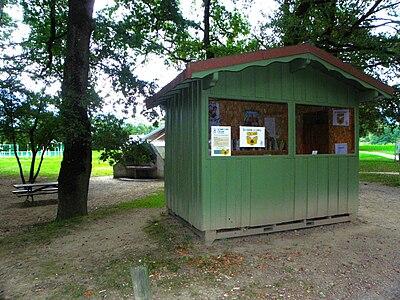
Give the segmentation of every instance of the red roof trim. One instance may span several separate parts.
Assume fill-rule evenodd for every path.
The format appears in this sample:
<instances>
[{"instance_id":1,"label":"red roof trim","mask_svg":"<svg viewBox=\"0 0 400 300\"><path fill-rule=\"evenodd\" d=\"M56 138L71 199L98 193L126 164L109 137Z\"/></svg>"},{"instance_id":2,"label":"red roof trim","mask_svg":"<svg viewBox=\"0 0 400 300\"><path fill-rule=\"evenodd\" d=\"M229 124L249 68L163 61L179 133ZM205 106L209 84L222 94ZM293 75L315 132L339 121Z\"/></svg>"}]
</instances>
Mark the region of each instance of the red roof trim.
<instances>
[{"instance_id":1,"label":"red roof trim","mask_svg":"<svg viewBox=\"0 0 400 300\"><path fill-rule=\"evenodd\" d=\"M301 45L289 46L280 48L276 48L247 53L204 60L191 63L187 65L185 70L153 96L147 99L145 103L153 104L161 97L174 88L180 83L187 79L191 78L193 73L214 69L217 69L242 64L258 61L291 56L309 53L313 54L319 58L344 71L380 90L388 94L393 95L395 89L364 73L350 64L344 62L334 56L323 50L314 46L307 44L299 44Z\"/></svg>"}]
</instances>

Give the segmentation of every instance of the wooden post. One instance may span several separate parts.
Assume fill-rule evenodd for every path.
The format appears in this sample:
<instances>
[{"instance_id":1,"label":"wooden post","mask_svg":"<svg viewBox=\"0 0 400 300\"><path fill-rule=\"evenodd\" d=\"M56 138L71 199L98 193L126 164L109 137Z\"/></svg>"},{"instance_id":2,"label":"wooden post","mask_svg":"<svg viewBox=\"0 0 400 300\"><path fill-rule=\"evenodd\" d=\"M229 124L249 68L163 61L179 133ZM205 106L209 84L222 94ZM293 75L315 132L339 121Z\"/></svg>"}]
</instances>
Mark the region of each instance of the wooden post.
<instances>
[{"instance_id":1,"label":"wooden post","mask_svg":"<svg viewBox=\"0 0 400 300\"><path fill-rule=\"evenodd\" d=\"M135 267L132 267L131 270L132 279L134 294L134 299L137 300L150 300L151 298L150 291L150 287L148 271L147 267L143 266L139 266Z\"/></svg>"}]
</instances>

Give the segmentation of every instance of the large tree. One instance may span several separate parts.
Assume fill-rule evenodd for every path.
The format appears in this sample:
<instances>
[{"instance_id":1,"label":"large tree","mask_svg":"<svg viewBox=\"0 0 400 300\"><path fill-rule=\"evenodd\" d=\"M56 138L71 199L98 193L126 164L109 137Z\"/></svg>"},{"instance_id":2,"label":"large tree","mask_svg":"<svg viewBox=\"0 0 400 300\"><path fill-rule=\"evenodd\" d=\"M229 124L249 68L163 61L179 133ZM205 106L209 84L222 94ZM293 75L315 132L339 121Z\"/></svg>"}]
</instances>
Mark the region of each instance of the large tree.
<instances>
[{"instance_id":1,"label":"large tree","mask_svg":"<svg viewBox=\"0 0 400 300\"><path fill-rule=\"evenodd\" d=\"M62 102L60 108L61 119L65 137L64 141L65 145L59 176L58 209L57 218L62 219L87 213L87 201L92 158L91 139L91 127L88 114L88 81L90 48L89 46L94 24L92 16L93 10L94 0L68 0L68 7L67 35L66 46L66 54L64 64L64 69L62 87Z\"/></svg>"},{"instance_id":2,"label":"large tree","mask_svg":"<svg viewBox=\"0 0 400 300\"><path fill-rule=\"evenodd\" d=\"M10 17L1 11L3 20L1 30L0 79L14 76L28 83L27 88L43 87L44 93L52 93L62 81L62 92L55 95L62 98L61 105L54 106L53 110L59 113L63 126L63 137L65 144L65 152L59 176L59 203L58 218L66 218L87 213L87 195L91 164L91 141L89 115L94 114L102 108L103 100L98 95L102 90L105 81L109 82L114 92L113 98L114 104L124 104L127 112L134 109L139 96L148 96L155 88L154 84L141 80L135 72L135 67L145 60L148 53L156 52L148 41L152 40L154 36L160 35L171 38L186 29L186 22L180 15L176 0L144 0L136 1L120 0L113 2L97 13L95 23L92 17L93 1L13 0L5 3L9 11L14 6L22 7L23 15L22 23L30 29L19 40L10 39L10 34L18 30Z\"/></svg>"}]
</instances>

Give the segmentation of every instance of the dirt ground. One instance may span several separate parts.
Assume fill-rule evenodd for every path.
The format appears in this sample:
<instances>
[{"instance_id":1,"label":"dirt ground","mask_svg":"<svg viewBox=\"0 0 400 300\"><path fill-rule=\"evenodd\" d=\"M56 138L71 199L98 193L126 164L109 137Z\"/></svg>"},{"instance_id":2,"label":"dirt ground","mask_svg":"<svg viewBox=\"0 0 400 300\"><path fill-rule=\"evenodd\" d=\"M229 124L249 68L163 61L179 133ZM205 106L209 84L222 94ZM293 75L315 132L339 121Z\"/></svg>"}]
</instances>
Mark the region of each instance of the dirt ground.
<instances>
[{"instance_id":1,"label":"dirt ground","mask_svg":"<svg viewBox=\"0 0 400 300\"><path fill-rule=\"evenodd\" d=\"M47 222L52 220L56 217L57 211L56 201L54 195L43 195L37 196L36 207L26 207L24 204L24 198L18 198L11 193L16 180L0 178L0 237L14 233L32 225ZM114 179L110 176L105 176L101 177L92 177L90 181L88 206L89 212L101 207L111 205L116 203L128 201L151 193L163 187L163 181L145 180L140 181L134 180L120 180Z\"/></svg>"},{"instance_id":2,"label":"dirt ground","mask_svg":"<svg viewBox=\"0 0 400 300\"><path fill-rule=\"evenodd\" d=\"M182 225L166 215L163 209L136 209L104 217L83 225L69 233L42 244L33 243L6 253L0 259L0 298L10 298L39 299L47 297L56 299L81 298L108 299L133 298L129 270L131 265L144 264L150 267L152 295L156 299L400 299L400 189L373 184L360 183L360 205L358 218L354 222L280 233L219 241L207 246ZM91 207L114 201L121 201L135 197L136 188L131 190L128 183L118 183L118 188L109 186L109 180L103 190L110 191L104 202L91 199ZM10 204L2 208L1 219L5 214L3 210L19 210ZM27 222L10 220L10 224L14 222L26 226ZM155 183L158 189L161 183Z\"/></svg>"}]
</instances>

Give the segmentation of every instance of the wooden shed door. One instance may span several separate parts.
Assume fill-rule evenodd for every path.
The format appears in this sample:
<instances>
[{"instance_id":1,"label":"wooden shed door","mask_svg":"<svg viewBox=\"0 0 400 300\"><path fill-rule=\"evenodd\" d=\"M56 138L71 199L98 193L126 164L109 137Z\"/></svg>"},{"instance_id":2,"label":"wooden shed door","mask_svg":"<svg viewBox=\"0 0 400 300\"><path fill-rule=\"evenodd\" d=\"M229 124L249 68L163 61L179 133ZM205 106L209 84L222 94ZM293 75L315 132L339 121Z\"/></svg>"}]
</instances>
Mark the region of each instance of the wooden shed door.
<instances>
[{"instance_id":1,"label":"wooden shed door","mask_svg":"<svg viewBox=\"0 0 400 300\"><path fill-rule=\"evenodd\" d=\"M307 113L303 115L303 137L304 149L306 154L311 154L313 150L317 150L319 154L325 154L329 153L329 135L328 116L328 112L324 111L317 111L319 112Z\"/></svg>"}]
</instances>

